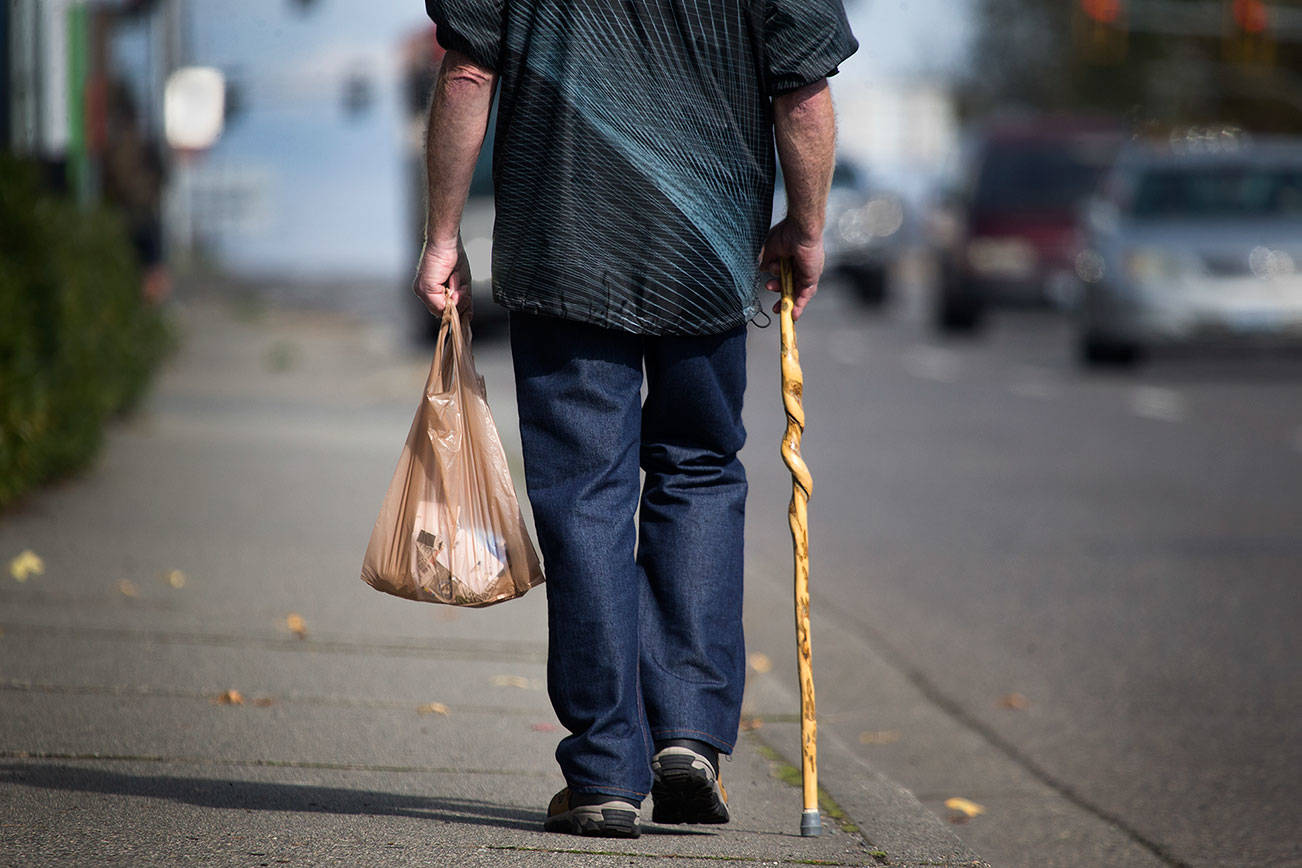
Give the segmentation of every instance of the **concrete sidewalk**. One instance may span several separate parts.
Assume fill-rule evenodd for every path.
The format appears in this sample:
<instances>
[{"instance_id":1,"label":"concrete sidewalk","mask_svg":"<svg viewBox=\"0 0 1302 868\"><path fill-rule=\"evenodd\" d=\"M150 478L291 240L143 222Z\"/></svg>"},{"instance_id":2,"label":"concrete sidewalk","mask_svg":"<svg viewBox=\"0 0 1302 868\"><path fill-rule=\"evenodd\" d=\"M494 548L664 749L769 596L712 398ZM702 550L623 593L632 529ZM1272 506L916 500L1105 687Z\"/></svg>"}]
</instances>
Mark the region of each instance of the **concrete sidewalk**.
<instances>
[{"instance_id":1,"label":"concrete sidewalk","mask_svg":"<svg viewBox=\"0 0 1302 868\"><path fill-rule=\"evenodd\" d=\"M114 429L99 465L83 477L38 493L0 518L0 559L31 549L44 560L44 574L0 582L0 864L336 864L557 865L672 864L983 865L908 793L867 770L843 812L827 802L824 837L799 838L800 791L791 784L796 747L796 698L757 657L746 708L763 726L746 732L723 774L735 811L734 823L720 828L658 827L645 821L641 840L615 841L543 834L541 824L547 800L563 784L551 754L562 734L545 696L545 591L482 612L416 604L377 594L357 579L363 549L425 378L427 356L396 349L393 337L341 315L243 310L210 300L182 305L183 346L142 413ZM475 353L520 481L509 363L503 348L485 342ZM747 603L748 628L790 622L790 610L756 609ZM747 581L776 588L789 565L757 564Z\"/></svg>"}]
</instances>

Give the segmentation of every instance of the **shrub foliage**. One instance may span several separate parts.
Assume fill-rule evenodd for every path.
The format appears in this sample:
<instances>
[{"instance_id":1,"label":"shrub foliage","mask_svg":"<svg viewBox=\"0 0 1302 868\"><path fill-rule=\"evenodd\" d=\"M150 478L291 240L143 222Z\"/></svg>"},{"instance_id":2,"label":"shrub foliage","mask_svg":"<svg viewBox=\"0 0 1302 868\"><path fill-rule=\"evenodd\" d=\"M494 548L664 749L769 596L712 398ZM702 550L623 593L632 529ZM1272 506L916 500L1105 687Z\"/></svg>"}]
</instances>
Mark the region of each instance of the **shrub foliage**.
<instances>
[{"instance_id":1,"label":"shrub foliage","mask_svg":"<svg viewBox=\"0 0 1302 868\"><path fill-rule=\"evenodd\" d=\"M161 312L141 299L139 271L122 220L106 210L85 210L43 189L34 166L0 154L0 508L33 486L81 469L96 455L106 421L138 400L168 345L168 332Z\"/></svg>"}]
</instances>

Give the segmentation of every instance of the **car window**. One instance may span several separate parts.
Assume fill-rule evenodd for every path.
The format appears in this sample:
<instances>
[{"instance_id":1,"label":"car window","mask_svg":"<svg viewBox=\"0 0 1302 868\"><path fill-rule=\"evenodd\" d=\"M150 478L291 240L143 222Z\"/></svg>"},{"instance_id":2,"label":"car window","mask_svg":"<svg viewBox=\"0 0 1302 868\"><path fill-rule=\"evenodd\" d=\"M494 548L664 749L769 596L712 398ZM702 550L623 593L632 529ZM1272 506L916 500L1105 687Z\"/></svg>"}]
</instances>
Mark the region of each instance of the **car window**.
<instances>
[{"instance_id":1,"label":"car window","mask_svg":"<svg viewBox=\"0 0 1302 868\"><path fill-rule=\"evenodd\" d=\"M1099 158L1094 148L1077 148L1065 142L1020 142L996 144L988 147L980 163L973 203L977 211L992 212L1058 211L1071 209L1092 191L1108 161Z\"/></svg>"},{"instance_id":2,"label":"car window","mask_svg":"<svg viewBox=\"0 0 1302 868\"><path fill-rule=\"evenodd\" d=\"M1302 167L1234 166L1164 168L1150 170L1141 175L1136 184L1129 211L1132 216L1141 219L1170 218L1213 218L1236 217L1259 218L1302 218Z\"/></svg>"}]
</instances>

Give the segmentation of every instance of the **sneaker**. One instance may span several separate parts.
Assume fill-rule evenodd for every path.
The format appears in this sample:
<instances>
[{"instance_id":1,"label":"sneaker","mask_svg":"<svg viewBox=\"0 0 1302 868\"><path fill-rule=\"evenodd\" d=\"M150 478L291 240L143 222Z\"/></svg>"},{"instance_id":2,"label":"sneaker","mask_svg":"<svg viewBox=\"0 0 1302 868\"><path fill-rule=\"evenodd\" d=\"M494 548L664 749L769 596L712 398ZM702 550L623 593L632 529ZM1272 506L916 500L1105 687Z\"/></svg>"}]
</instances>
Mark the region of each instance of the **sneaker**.
<instances>
[{"instance_id":1,"label":"sneaker","mask_svg":"<svg viewBox=\"0 0 1302 868\"><path fill-rule=\"evenodd\" d=\"M654 776L652 795L654 802L652 821L664 824L724 824L730 820L726 791L720 781L715 767L706 756L689 747L671 744L658 751L652 758L651 766Z\"/></svg>"},{"instance_id":2,"label":"sneaker","mask_svg":"<svg viewBox=\"0 0 1302 868\"><path fill-rule=\"evenodd\" d=\"M640 834L637 805L622 799L601 794L573 794L567 787L558 792L550 801L544 826L545 831L587 836L618 838L637 838Z\"/></svg>"}]
</instances>

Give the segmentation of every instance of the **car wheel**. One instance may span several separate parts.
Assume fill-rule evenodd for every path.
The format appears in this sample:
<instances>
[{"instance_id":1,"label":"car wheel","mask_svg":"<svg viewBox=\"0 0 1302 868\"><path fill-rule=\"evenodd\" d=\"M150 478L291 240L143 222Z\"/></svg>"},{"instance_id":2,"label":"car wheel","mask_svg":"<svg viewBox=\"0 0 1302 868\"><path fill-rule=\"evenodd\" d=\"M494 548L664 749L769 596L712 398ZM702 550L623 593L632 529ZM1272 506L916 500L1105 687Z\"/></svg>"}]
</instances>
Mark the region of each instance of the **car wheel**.
<instances>
[{"instance_id":1,"label":"car wheel","mask_svg":"<svg viewBox=\"0 0 1302 868\"><path fill-rule=\"evenodd\" d=\"M879 306L885 302L887 294L887 275L886 268L882 266L863 266L846 269L847 275L850 279L860 300L864 303L873 306Z\"/></svg>"},{"instance_id":2,"label":"car wheel","mask_svg":"<svg viewBox=\"0 0 1302 868\"><path fill-rule=\"evenodd\" d=\"M984 324L984 306L979 298L971 292L955 292L942 290L938 298L935 313L935 325L942 332L951 334L974 333Z\"/></svg>"},{"instance_id":3,"label":"car wheel","mask_svg":"<svg viewBox=\"0 0 1302 868\"><path fill-rule=\"evenodd\" d=\"M1132 368L1141 361L1143 356L1142 346L1134 342L1093 333L1084 333L1080 338L1078 344L1078 358L1084 366L1094 368Z\"/></svg>"}]
</instances>

